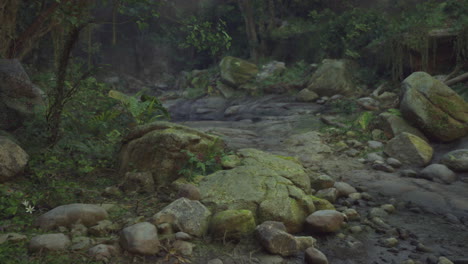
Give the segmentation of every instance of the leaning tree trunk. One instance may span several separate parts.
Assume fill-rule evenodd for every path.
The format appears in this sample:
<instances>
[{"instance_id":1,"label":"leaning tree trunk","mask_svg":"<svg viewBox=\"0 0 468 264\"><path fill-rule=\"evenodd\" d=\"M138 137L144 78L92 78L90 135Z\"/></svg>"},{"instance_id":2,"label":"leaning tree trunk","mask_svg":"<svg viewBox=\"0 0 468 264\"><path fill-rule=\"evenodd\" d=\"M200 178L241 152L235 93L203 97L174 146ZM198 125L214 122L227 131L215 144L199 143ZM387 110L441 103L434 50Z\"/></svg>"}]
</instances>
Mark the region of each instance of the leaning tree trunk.
<instances>
[{"instance_id":1,"label":"leaning tree trunk","mask_svg":"<svg viewBox=\"0 0 468 264\"><path fill-rule=\"evenodd\" d=\"M254 12L251 0L238 0L238 4L244 18L247 36L249 44L250 56L253 61L258 62L260 55L260 45L256 28L256 25L254 16Z\"/></svg>"}]
</instances>

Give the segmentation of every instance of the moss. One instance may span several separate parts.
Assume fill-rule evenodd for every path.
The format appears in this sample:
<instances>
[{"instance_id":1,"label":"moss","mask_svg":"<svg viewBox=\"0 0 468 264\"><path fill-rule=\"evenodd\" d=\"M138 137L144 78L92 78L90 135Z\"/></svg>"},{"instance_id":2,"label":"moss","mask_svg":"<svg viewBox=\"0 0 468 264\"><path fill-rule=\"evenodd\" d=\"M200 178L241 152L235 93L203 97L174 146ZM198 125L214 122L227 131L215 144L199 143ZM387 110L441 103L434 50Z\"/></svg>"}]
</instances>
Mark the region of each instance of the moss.
<instances>
[{"instance_id":1,"label":"moss","mask_svg":"<svg viewBox=\"0 0 468 264\"><path fill-rule=\"evenodd\" d=\"M335 208L333 204L332 204L328 201L324 199L319 198L311 195L307 197L309 197L311 198L317 211L320 210L335 210Z\"/></svg>"}]
</instances>

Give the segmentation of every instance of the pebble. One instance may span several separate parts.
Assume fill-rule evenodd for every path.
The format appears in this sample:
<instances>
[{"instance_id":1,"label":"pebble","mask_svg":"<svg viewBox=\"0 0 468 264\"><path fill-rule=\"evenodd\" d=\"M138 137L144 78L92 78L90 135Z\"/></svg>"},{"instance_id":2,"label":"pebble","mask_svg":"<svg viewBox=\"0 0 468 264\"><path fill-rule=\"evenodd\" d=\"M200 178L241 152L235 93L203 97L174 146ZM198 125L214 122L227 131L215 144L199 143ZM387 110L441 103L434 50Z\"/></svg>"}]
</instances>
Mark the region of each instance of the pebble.
<instances>
[{"instance_id":1,"label":"pebble","mask_svg":"<svg viewBox=\"0 0 468 264\"><path fill-rule=\"evenodd\" d=\"M370 141L367 142L367 143L369 147L369 148L374 149L379 149L383 147L383 143L378 141L372 140Z\"/></svg>"},{"instance_id":2,"label":"pebble","mask_svg":"<svg viewBox=\"0 0 468 264\"><path fill-rule=\"evenodd\" d=\"M418 174L417 173L416 171L409 169L404 170L400 171L400 176L403 177L407 177L416 178Z\"/></svg>"},{"instance_id":3,"label":"pebble","mask_svg":"<svg viewBox=\"0 0 468 264\"><path fill-rule=\"evenodd\" d=\"M394 205L390 204L384 204L383 206L382 204L380 208L384 210L385 211L390 214L395 212L396 209L395 209Z\"/></svg>"},{"instance_id":4,"label":"pebble","mask_svg":"<svg viewBox=\"0 0 468 264\"><path fill-rule=\"evenodd\" d=\"M382 241L384 246L389 248L397 246L399 242L398 239L397 239L393 237L386 239Z\"/></svg>"},{"instance_id":5,"label":"pebble","mask_svg":"<svg viewBox=\"0 0 468 264\"><path fill-rule=\"evenodd\" d=\"M417 250L421 252L425 252L428 253L433 252L432 249L428 248L428 247L421 243L418 243L416 249Z\"/></svg>"},{"instance_id":6,"label":"pebble","mask_svg":"<svg viewBox=\"0 0 468 264\"><path fill-rule=\"evenodd\" d=\"M375 170L387 172L391 173L395 171L395 169L391 166L387 164L382 161L377 160L373 162L372 167Z\"/></svg>"},{"instance_id":7,"label":"pebble","mask_svg":"<svg viewBox=\"0 0 468 264\"><path fill-rule=\"evenodd\" d=\"M373 198L369 193L365 192L363 192L362 194L361 192L362 199L363 199L367 201L372 201L373 199Z\"/></svg>"},{"instance_id":8,"label":"pebble","mask_svg":"<svg viewBox=\"0 0 468 264\"><path fill-rule=\"evenodd\" d=\"M354 233L359 233L363 231L363 228L360 226L352 226L350 229L351 232Z\"/></svg>"},{"instance_id":9,"label":"pebble","mask_svg":"<svg viewBox=\"0 0 468 264\"><path fill-rule=\"evenodd\" d=\"M445 257L439 257L437 264L454 264L454 263Z\"/></svg>"}]
</instances>

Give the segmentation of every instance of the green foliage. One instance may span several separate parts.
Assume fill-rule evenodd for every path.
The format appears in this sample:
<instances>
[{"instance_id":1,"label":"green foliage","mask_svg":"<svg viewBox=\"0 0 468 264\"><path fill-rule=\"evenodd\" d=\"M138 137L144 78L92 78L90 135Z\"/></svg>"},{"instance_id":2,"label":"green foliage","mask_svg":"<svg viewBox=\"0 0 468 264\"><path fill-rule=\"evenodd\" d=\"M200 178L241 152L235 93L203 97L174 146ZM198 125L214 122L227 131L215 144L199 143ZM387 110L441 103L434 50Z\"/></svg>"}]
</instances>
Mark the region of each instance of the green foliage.
<instances>
[{"instance_id":1,"label":"green foliage","mask_svg":"<svg viewBox=\"0 0 468 264\"><path fill-rule=\"evenodd\" d=\"M363 131L367 131L372 121L375 117L374 113L370 111L364 111L366 112L362 112L360 116L357 118L356 122L360 127Z\"/></svg>"},{"instance_id":2,"label":"green foliage","mask_svg":"<svg viewBox=\"0 0 468 264\"><path fill-rule=\"evenodd\" d=\"M330 103L330 107L332 112L338 114L351 115L355 113L359 108L359 106L354 99L343 98L343 99L334 100Z\"/></svg>"},{"instance_id":3,"label":"green foliage","mask_svg":"<svg viewBox=\"0 0 468 264\"><path fill-rule=\"evenodd\" d=\"M393 115L401 117L402 115L401 111L398 109L390 108L392 109L387 109L387 112Z\"/></svg>"},{"instance_id":4,"label":"green foliage","mask_svg":"<svg viewBox=\"0 0 468 264\"><path fill-rule=\"evenodd\" d=\"M264 79L255 81L255 85L263 90L267 87L279 85L287 87L298 88L296 87L301 87L305 84L305 80L307 80L308 75L310 72L310 65L303 61L299 61L290 67L288 67L283 72L274 74Z\"/></svg>"},{"instance_id":5,"label":"green foliage","mask_svg":"<svg viewBox=\"0 0 468 264\"><path fill-rule=\"evenodd\" d=\"M212 56L216 58L231 47L231 36L227 33L226 28L226 22L220 19L215 23L208 21L199 21L196 17L192 16L188 21L184 23L184 28L183 26L182 31L186 33L185 43L180 44L180 47L185 48L193 47L199 52L207 51Z\"/></svg>"},{"instance_id":6,"label":"green foliage","mask_svg":"<svg viewBox=\"0 0 468 264\"><path fill-rule=\"evenodd\" d=\"M318 25L318 34L323 52L329 56L340 58L345 57L356 59L360 57L360 52L366 47L379 39L384 34L386 22L382 14L370 9L353 8L345 11L341 14L337 14L330 9L326 9L320 12L312 11L309 15L314 22Z\"/></svg>"}]
</instances>

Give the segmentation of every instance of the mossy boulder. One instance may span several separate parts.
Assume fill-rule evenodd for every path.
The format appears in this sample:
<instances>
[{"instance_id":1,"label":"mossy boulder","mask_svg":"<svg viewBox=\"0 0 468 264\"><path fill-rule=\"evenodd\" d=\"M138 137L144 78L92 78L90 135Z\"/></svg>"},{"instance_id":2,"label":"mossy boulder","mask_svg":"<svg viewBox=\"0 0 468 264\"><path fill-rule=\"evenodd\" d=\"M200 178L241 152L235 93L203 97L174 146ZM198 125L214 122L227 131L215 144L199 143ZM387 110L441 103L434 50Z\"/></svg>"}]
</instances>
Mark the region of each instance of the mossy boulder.
<instances>
[{"instance_id":1,"label":"mossy boulder","mask_svg":"<svg viewBox=\"0 0 468 264\"><path fill-rule=\"evenodd\" d=\"M228 56L223 58L219 65L220 66L221 76L222 80L235 87L239 87L244 84L255 78L258 72L258 68L256 65L244 60L234 57Z\"/></svg>"},{"instance_id":2,"label":"mossy boulder","mask_svg":"<svg viewBox=\"0 0 468 264\"><path fill-rule=\"evenodd\" d=\"M326 59L322 61L321 66L315 71L310 80L307 89L316 93L320 96L332 96L336 94L347 95L355 95L356 93L360 93L360 88L356 84L352 73L355 67L353 63L347 60L342 60Z\"/></svg>"},{"instance_id":3,"label":"mossy boulder","mask_svg":"<svg viewBox=\"0 0 468 264\"><path fill-rule=\"evenodd\" d=\"M448 142L468 135L468 103L454 91L443 83L424 72L415 72L405 79L402 84L402 89L404 93L400 106L400 110L404 118L422 130L427 136L444 142Z\"/></svg>"},{"instance_id":4,"label":"mossy boulder","mask_svg":"<svg viewBox=\"0 0 468 264\"><path fill-rule=\"evenodd\" d=\"M7 137L0 136L0 183L5 182L12 179L19 174L24 170L29 160L29 155L18 145Z\"/></svg>"},{"instance_id":5,"label":"mossy boulder","mask_svg":"<svg viewBox=\"0 0 468 264\"><path fill-rule=\"evenodd\" d=\"M189 151L195 154L209 155L209 153L221 151L224 146L222 140L217 137L206 134L197 130L173 123L160 121L137 127L124 139L122 148L120 154L120 170L121 176L130 171L151 172L155 183L156 187L169 184L178 178L178 173L182 167L188 160L188 156L182 151Z\"/></svg>"},{"instance_id":6,"label":"mossy boulder","mask_svg":"<svg viewBox=\"0 0 468 264\"><path fill-rule=\"evenodd\" d=\"M406 132L402 132L397 136L390 140L384 148L384 152L388 155L401 161L403 164L411 166L416 166L418 167L427 165L431 161L433 154L433 150L431 146L424 140L412 134Z\"/></svg>"},{"instance_id":7,"label":"mossy boulder","mask_svg":"<svg viewBox=\"0 0 468 264\"><path fill-rule=\"evenodd\" d=\"M215 237L220 238L231 239L229 238L238 239L250 235L255 229L256 225L254 216L251 211L247 210L225 210L214 215L211 222L211 232Z\"/></svg>"},{"instance_id":8,"label":"mossy boulder","mask_svg":"<svg viewBox=\"0 0 468 264\"><path fill-rule=\"evenodd\" d=\"M307 197L312 201L314 205L316 210L335 210L335 208L333 204L327 200L310 195L310 196Z\"/></svg>"},{"instance_id":9,"label":"mossy boulder","mask_svg":"<svg viewBox=\"0 0 468 264\"><path fill-rule=\"evenodd\" d=\"M310 192L310 181L303 167L295 161L253 149L242 149L237 152L241 159L241 165L229 170L219 171L205 177L199 185L202 196L202 202L214 210L249 210L255 215L256 222L271 221L279 221L284 223L290 232L301 232L304 220L315 208L312 200L308 196Z\"/></svg>"},{"instance_id":10,"label":"mossy boulder","mask_svg":"<svg viewBox=\"0 0 468 264\"><path fill-rule=\"evenodd\" d=\"M412 126L403 118L397 115L385 112L387 113L381 113L378 117L377 123L379 128L384 131L386 137L392 138L401 133L405 132L413 134L427 141L428 141L424 134L416 128Z\"/></svg>"}]
</instances>

